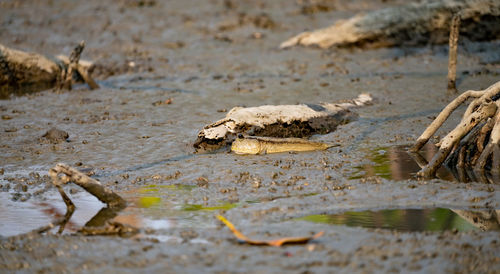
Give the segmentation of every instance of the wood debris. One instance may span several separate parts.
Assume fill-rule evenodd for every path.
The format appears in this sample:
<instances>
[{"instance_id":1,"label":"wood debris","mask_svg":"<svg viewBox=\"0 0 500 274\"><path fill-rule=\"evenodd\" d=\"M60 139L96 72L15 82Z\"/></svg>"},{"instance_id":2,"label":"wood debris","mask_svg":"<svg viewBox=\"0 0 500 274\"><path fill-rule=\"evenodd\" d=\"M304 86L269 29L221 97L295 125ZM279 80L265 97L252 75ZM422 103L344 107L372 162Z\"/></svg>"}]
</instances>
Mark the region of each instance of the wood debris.
<instances>
[{"instance_id":1,"label":"wood debris","mask_svg":"<svg viewBox=\"0 0 500 274\"><path fill-rule=\"evenodd\" d=\"M447 42L451 19L454 14L460 13L461 21L460 33L472 40L491 40L500 37L500 1L496 0L439 0L419 2L362 13L346 20L340 20L330 27L308 32L301 33L281 43L280 47L285 48L297 45L310 46L314 45L324 49L336 45L368 45L374 47L423 44L441 44Z\"/></svg>"},{"instance_id":2,"label":"wood debris","mask_svg":"<svg viewBox=\"0 0 500 274\"><path fill-rule=\"evenodd\" d=\"M9 93L16 93L16 91L25 89L40 90L56 87L66 89L71 89L72 83L79 78L89 85L89 89L94 89L99 88L98 84L93 80L88 71L93 64L89 61L79 60L85 45L83 41L77 45L69 57L62 56L58 56L54 58L49 58L39 54L26 52L10 48L0 44L0 98L8 98Z\"/></svg>"},{"instance_id":3,"label":"wood debris","mask_svg":"<svg viewBox=\"0 0 500 274\"><path fill-rule=\"evenodd\" d=\"M369 94L364 93L354 99L336 103L309 104L289 105L267 105L256 107L235 107L228 112L225 118L206 126L199 132L198 137L194 144L197 151L211 151L232 143L240 133L249 136L256 136L286 138L292 137L299 138L309 137L314 134L325 134L335 130L337 126L348 123L348 122L357 118L357 114L350 111L352 108L371 104L373 99Z\"/></svg>"}]
</instances>

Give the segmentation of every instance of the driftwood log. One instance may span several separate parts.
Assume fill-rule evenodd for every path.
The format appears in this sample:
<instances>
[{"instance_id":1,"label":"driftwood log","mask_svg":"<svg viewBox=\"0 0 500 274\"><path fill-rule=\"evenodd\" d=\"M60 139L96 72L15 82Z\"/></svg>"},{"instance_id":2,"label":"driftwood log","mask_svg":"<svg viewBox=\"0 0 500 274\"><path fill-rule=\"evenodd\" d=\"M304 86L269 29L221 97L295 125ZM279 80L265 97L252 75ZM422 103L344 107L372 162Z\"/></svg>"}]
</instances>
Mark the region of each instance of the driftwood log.
<instances>
[{"instance_id":1,"label":"driftwood log","mask_svg":"<svg viewBox=\"0 0 500 274\"><path fill-rule=\"evenodd\" d=\"M472 40L490 40L500 37L500 0L430 0L419 3L412 3L405 5L377 10L363 14L358 14L348 20L339 20L332 26L314 31L301 33L283 42L280 47L285 48L297 45L309 46L313 45L326 48L336 45L368 45L376 47L407 44L411 45L432 43L437 44L443 44L447 42L451 19L455 13L461 15L460 34Z\"/></svg>"},{"instance_id":2,"label":"driftwood log","mask_svg":"<svg viewBox=\"0 0 500 274\"><path fill-rule=\"evenodd\" d=\"M239 134L251 136L276 137L283 138L294 137L299 138L308 137L314 134L325 134L335 130L337 126L347 123L358 116L349 109L359 106L370 104L373 98L368 94L361 94L356 99L335 103L310 104L288 105L267 105L256 107L235 107L228 112L225 118L206 126L199 132L198 137L194 144L194 146L198 152L214 150L232 143Z\"/></svg>"},{"instance_id":3,"label":"driftwood log","mask_svg":"<svg viewBox=\"0 0 500 274\"><path fill-rule=\"evenodd\" d=\"M73 79L81 79L88 84L91 89L95 89L99 87L90 76L88 71L93 64L88 61L80 60L80 55L84 48L84 42L80 42L75 48L69 57L61 56L51 58L35 53L31 53L13 49L0 44L0 98L8 98L10 93L22 93L23 90L40 90L55 87L70 89Z\"/></svg>"},{"instance_id":4,"label":"driftwood log","mask_svg":"<svg viewBox=\"0 0 500 274\"><path fill-rule=\"evenodd\" d=\"M483 172L489 169L492 174L500 174L500 80L485 90L477 91L471 90L464 92L447 105L435 119L426 129L417 140L416 144L410 150L417 153L444 123L454 110L464 103L469 99L473 99L466 110L459 124L443 138L439 141L437 145L439 149L430 162L422 168L418 175L425 177L433 177L440 166L446 161L449 166L461 168L471 167L478 171Z\"/></svg>"}]
</instances>

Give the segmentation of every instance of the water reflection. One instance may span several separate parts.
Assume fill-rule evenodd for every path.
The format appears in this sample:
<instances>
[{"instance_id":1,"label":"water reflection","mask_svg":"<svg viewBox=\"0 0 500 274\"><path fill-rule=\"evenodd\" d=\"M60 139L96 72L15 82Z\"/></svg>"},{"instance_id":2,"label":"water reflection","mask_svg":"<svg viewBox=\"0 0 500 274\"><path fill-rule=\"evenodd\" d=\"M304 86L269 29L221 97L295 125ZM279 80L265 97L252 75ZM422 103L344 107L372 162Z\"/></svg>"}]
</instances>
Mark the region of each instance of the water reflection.
<instances>
[{"instance_id":1,"label":"water reflection","mask_svg":"<svg viewBox=\"0 0 500 274\"><path fill-rule=\"evenodd\" d=\"M354 170L349 177L349 179L356 179L365 178L373 176L377 176L388 179L399 181L410 179L416 179L415 174L430 161L439 148L432 144L426 144L422 150L418 153L412 153L408 151L409 146L379 147L372 149L367 152L367 158L372 162L354 167ZM469 168L458 169L455 167L447 167L443 165L437 172L435 176L443 180L465 182L475 182L492 183L495 181L500 181L488 174L479 174Z\"/></svg>"},{"instance_id":2,"label":"water reflection","mask_svg":"<svg viewBox=\"0 0 500 274\"><path fill-rule=\"evenodd\" d=\"M499 230L500 218L499 219L500 210L474 211L459 210L440 208L434 208L430 209L391 209L375 211L351 211L340 214L318 215L311 215L296 219L318 223L322 223L340 225L344 225L354 227L377 228L389 229L401 231L443 231L448 230L467 231L480 229L483 230Z\"/></svg>"}]
</instances>

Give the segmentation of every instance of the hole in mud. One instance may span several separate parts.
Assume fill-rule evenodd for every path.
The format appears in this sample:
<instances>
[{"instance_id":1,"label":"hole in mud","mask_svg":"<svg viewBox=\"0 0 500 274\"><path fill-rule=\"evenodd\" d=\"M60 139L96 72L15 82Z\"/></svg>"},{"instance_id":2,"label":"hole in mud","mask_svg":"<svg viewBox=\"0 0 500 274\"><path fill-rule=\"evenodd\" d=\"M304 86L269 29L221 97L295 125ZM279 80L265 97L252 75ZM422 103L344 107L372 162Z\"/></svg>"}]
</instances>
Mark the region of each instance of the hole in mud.
<instances>
[{"instance_id":1,"label":"hole in mud","mask_svg":"<svg viewBox=\"0 0 500 274\"><path fill-rule=\"evenodd\" d=\"M494 210L474 211L440 208L430 208L426 209L389 209L374 211L350 211L338 214L311 215L295 219L317 223L321 223L339 225L344 225L352 227L377 228L388 229L402 231L438 231L455 230L459 231L484 230L500 230L500 210Z\"/></svg>"},{"instance_id":2,"label":"hole in mud","mask_svg":"<svg viewBox=\"0 0 500 274\"><path fill-rule=\"evenodd\" d=\"M430 161L439 149L433 144L426 144L418 154L408 152L410 146L379 147L371 149L366 152L366 158L371 162L353 167L354 170L348 176L349 179L358 179L376 176L387 179L399 181L410 179L416 179L416 173L422 168L420 167ZM450 168L443 165L438 170L436 176L440 179L449 181L466 182L480 182L489 183L492 178L478 175L471 169L466 168L460 172L454 168Z\"/></svg>"}]
</instances>

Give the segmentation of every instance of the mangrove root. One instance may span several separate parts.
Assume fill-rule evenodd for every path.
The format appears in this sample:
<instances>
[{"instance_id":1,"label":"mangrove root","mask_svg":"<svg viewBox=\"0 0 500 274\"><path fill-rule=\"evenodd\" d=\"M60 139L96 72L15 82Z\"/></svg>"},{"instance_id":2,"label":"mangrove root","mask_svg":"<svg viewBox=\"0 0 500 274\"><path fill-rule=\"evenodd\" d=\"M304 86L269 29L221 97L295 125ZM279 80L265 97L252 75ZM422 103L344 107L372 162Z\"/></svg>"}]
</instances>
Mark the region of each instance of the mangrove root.
<instances>
[{"instance_id":1,"label":"mangrove root","mask_svg":"<svg viewBox=\"0 0 500 274\"><path fill-rule=\"evenodd\" d=\"M474 91L470 90L465 92L460 95L447 105L417 140L416 144L410 150L414 152L419 151L442 125L454 110L470 98L474 98L466 110L459 124L442 139L437 145L439 149L430 162L422 168L418 175L425 177L430 177L434 176L437 170L445 161L450 165L455 165L461 168L468 167L472 167L477 171L484 171L489 168L492 173L497 174L500 172L500 150L499 146L500 136L500 81L481 91Z\"/></svg>"},{"instance_id":2,"label":"mangrove root","mask_svg":"<svg viewBox=\"0 0 500 274\"><path fill-rule=\"evenodd\" d=\"M310 32L304 32L283 42L280 47L285 48L297 45L309 46L315 45L325 49L334 45L369 45L377 47L388 46L425 44L427 43L442 44L447 42L451 19L454 14L460 13L461 23L460 31L462 35L472 40L492 40L500 37L500 1L496 0L440 0L436 1L425 1L421 3L415 3L373 11L365 14L358 14L348 20L339 20L332 26Z\"/></svg>"},{"instance_id":3,"label":"mangrove root","mask_svg":"<svg viewBox=\"0 0 500 274\"><path fill-rule=\"evenodd\" d=\"M88 61L80 60L80 55L84 48L84 43L83 41L75 47L69 58L64 56L58 56L54 58L49 58L36 53L30 53L9 48L0 43L0 88L1 92L0 97L5 98L9 96L5 93L21 89L36 89L41 90L47 88L57 87L67 89L71 89L71 85L74 79L82 79L92 89L100 88L87 72L93 64Z\"/></svg>"},{"instance_id":4,"label":"mangrove root","mask_svg":"<svg viewBox=\"0 0 500 274\"><path fill-rule=\"evenodd\" d=\"M255 136L287 138L292 137L299 138L308 137L316 133L325 134L335 130L338 125L341 125L357 118L357 115L349 110L349 109L359 106L367 105L371 103L373 99L369 94L361 94L356 99L335 103L310 104L288 105L268 105L244 108L240 107L235 107L228 112L225 118L206 126L199 132L198 137L194 144L197 151L210 151L232 143L239 134Z\"/></svg>"}]
</instances>

